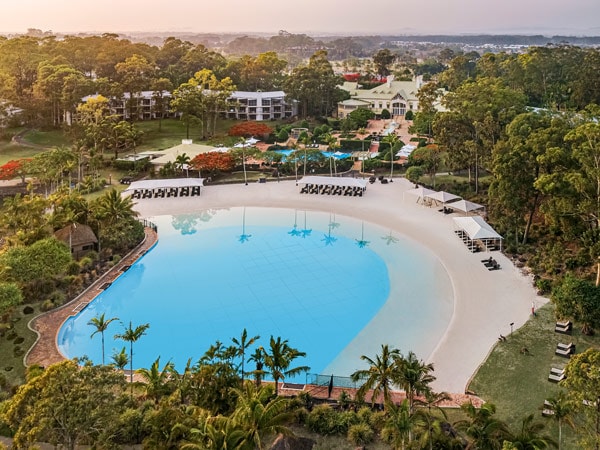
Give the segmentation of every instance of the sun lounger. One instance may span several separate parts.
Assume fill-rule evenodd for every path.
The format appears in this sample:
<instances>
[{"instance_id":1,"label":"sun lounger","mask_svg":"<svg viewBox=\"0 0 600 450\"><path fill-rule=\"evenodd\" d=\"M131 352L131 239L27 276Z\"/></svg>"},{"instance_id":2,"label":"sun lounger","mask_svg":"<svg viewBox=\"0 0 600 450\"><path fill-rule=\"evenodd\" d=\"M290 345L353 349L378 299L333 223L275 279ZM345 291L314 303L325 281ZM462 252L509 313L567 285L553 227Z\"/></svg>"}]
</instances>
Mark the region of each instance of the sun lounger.
<instances>
[{"instance_id":1,"label":"sun lounger","mask_svg":"<svg viewBox=\"0 0 600 450\"><path fill-rule=\"evenodd\" d=\"M542 409L542 416L547 417L553 416L555 413L553 406L548 400L545 400Z\"/></svg>"},{"instance_id":2,"label":"sun lounger","mask_svg":"<svg viewBox=\"0 0 600 450\"><path fill-rule=\"evenodd\" d=\"M561 333L564 334L571 334L572 332L572 323L569 321L565 322L556 322L555 328L555 332Z\"/></svg>"},{"instance_id":3,"label":"sun lounger","mask_svg":"<svg viewBox=\"0 0 600 450\"><path fill-rule=\"evenodd\" d=\"M568 358L574 353L574 348L568 348L568 349L557 347L555 351L555 353L556 355Z\"/></svg>"},{"instance_id":4,"label":"sun lounger","mask_svg":"<svg viewBox=\"0 0 600 450\"><path fill-rule=\"evenodd\" d=\"M557 346L557 348L566 349L564 350L573 349L571 350L575 351L575 344L571 342L571 343L566 344L562 343L558 343Z\"/></svg>"},{"instance_id":5,"label":"sun lounger","mask_svg":"<svg viewBox=\"0 0 600 450\"><path fill-rule=\"evenodd\" d=\"M488 270L492 271L493 270L499 270L501 268L499 264L498 263L494 261L493 265L487 266Z\"/></svg>"},{"instance_id":6,"label":"sun lounger","mask_svg":"<svg viewBox=\"0 0 600 450\"><path fill-rule=\"evenodd\" d=\"M560 375L564 374L564 368L560 368L552 367L550 370L550 372L551 374Z\"/></svg>"},{"instance_id":7,"label":"sun lounger","mask_svg":"<svg viewBox=\"0 0 600 450\"><path fill-rule=\"evenodd\" d=\"M559 375L551 373L550 374L548 378L549 381L558 383L559 382L565 379L566 377L564 373L560 375Z\"/></svg>"}]
</instances>

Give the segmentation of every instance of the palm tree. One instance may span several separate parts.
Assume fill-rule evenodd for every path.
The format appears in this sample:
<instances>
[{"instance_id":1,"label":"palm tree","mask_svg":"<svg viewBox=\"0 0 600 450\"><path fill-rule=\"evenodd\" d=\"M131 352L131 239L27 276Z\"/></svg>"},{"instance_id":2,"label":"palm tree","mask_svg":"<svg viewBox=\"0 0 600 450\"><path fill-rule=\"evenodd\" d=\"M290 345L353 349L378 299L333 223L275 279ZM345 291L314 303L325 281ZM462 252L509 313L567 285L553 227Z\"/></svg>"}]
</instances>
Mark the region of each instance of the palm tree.
<instances>
[{"instance_id":1,"label":"palm tree","mask_svg":"<svg viewBox=\"0 0 600 450\"><path fill-rule=\"evenodd\" d=\"M550 408L552 409L553 413L551 417L557 422L559 435L558 440L558 449L560 450L562 446L562 425L565 423L572 428L574 428L574 424L572 416L572 405L568 401L563 391L560 391L556 397L547 400Z\"/></svg>"},{"instance_id":2,"label":"palm tree","mask_svg":"<svg viewBox=\"0 0 600 450\"><path fill-rule=\"evenodd\" d=\"M427 442L430 450L432 450L435 436L441 434L440 418L434 414L434 411L440 413L443 419L447 421L447 416L445 411L438 405L443 401L451 399L447 392L436 393L430 390L424 393L424 399L416 399L416 402L419 406L419 410L423 411L423 415L427 423L427 429L421 436L421 443Z\"/></svg>"},{"instance_id":3,"label":"palm tree","mask_svg":"<svg viewBox=\"0 0 600 450\"><path fill-rule=\"evenodd\" d=\"M279 397L273 397L273 389L269 386L256 387L253 383L247 382L242 389L234 389L238 397L237 406L232 418L238 427L242 429L244 436L239 448L264 449L264 436L277 434L292 435L291 431L286 425L293 420L294 414L289 407L289 400Z\"/></svg>"},{"instance_id":4,"label":"palm tree","mask_svg":"<svg viewBox=\"0 0 600 450\"><path fill-rule=\"evenodd\" d=\"M98 199L96 203L98 216L104 220L109 224L113 224L123 220L127 220L136 217L139 213L133 210L134 203L131 197L121 197L120 193L115 189L112 189Z\"/></svg>"},{"instance_id":5,"label":"palm tree","mask_svg":"<svg viewBox=\"0 0 600 450\"><path fill-rule=\"evenodd\" d=\"M162 396L171 394L173 390L173 376L177 375L174 364L170 361L165 364L162 370L159 369L160 361L160 356L151 365L150 369L143 368L136 370L136 373L140 374L145 383L146 393L147 397L154 399L155 404L157 404Z\"/></svg>"},{"instance_id":6,"label":"palm tree","mask_svg":"<svg viewBox=\"0 0 600 450\"><path fill-rule=\"evenodd\" d=\"M467 448L471 448L485 450L501 450L504 440L512 440L506 423L493 417L496 411L496 406L490 403L486 403L478 409L470 403L464 403L460 408L467 414L468 418L455 423L455 427L469 438L470 442Z\"/></svg>"},{"instance_id":7,"label":"palm tree","mask_svg":"<svg viewBox=\"0 0 600 450\"><path fill-rule=\"evenodd\" d=\"M368 390L373 390L371 402L373 406L378 399L382 394L385 408L391 403L390 389L394 381L398 376L397 372L398 368L396 362L400 354L400 350L382 344L381 349L381 354L377 355L373 359L365 355L361 355L361 359L369 364L369 368L356 371L351 375L352 381L356 382L365 380L357 392L358 398L364 399L365 395Z\"/></svg>"},{"instance_id":8,"label":"palm tree","mask_svg":"<svg viewBox=\"0 0 600 450\"><path fill-rule=\"evenodd\" d=\"M257 335L249 339L246 328L244 328L240 337L239 340L236 338L232 338L232 342L237 346L237 356L241 356L241 379L243 384L245 372L245 353L248 348L257 341L261 336Z\"/></svg>"},{"instance_id":9,"label":"palm tree","mask_svg":"<svg viewBox=\"0 0 600 450\"><path fill-rule=\"evenodd\" d=\"M99 316L93 317L88 323L96 328L94 332L90 336L90 338L93 338L95 334L99 333L101 334L102 356L102 365L106 364L105 363L105 344L104 333L107 329L110 323L119 319L115 317L109 319L105 319L105 313L103 313Z\"/></svg>"},{"instance_id":10,"label":"palm tree","mask_svg":"<svg viewBox=\"0 0 600 450\"><path fill-rule=\"evenodd\" d=\"M415 396L420 394L427 393L431 391L429 384L435 380L434 376L430 374L434 369L432 364L425 364L417 358L414 352L410 351L407 357L403 357L398 360L399 369L397 382L406 393L411 413L413 412Z\"/></svg>"},{"instance_id":11,"label":"palm tree","mask_svg":"<svg viewBox=\"0 0 600 450\"><path fill-rule=\"evenodd\" d=\"M263 347L258 347L250 357L249 360L255 362L256 368L253 372L255 380L255 383L257 387L261 385L263 375L265 373L263 369L264 365L264 360L265 352Z\"/></svg>"},{"instance_id":12,"label":"palm tree","mask_svg":"<svg viewBox=\"0 0 600 450\"><path fill-rule=\"evenodd\" d=\"M187 173L187 167L189 164L191 160L190 156L188 155L184 152L176 157L174 162L175 168L179 170L183 173L185 169Z\"/></svg>"},{"instance_id":13,"label":"palm tree","mask_svg":"<svg viewBox=\"0 0 600 450\"><path fill-rule=\"evenodd\" d=\"M520 431L515 435L511 442L516 449L521 450L541 450L551 447L557 447L557 443L553 439L548 436L542 436L541 433L545 428L545 424L541 422L534 422L534 414L531 414L523 418Z\"/></svg>"},{"instance_id":14,"label":"palm tree","mask_svg":"<svg viewBox=\"0 0 600 450\"><path fill-rule=\"evenodd\" d=\"M397 406L391 402L387 405L386 420L382 430L382 436L383 440L391 444L395 450L401 449L404 450L408 444L412 441L412 431L417 427L424 426L424 421L421 415L411 413L407 399L405 399Z\"/></svg>"},{"instance_id":15,"label":"palm tree","mask_svg":"<svg viewBox=\"0 0 600 450\"><path fill-rule=\"evenodd\" d=\"M390 179L394 178L393 177L393 169L395 152L395 148L398 143L400 140L396 134L395 132L392 132L386 136L382 139L382 141L389 144L390 146Z\"/></svg>"},{"instance_id":16,"label":"palm tree","mask_svg":"<svg viewBox=\"0 0 600 450\"><path fill-rule=\"evenodd\" d=\"M290 368L291 363L298 357L306 357L305 353L293 348L288 345L288 340L281 340L281 336L276 339L271 335L270 340L269 351L265 351L264 356L264 365L268 368L268 372L273 378L275 382L275 395L278 396L278 384L279 380L283 380L287 377L298 375L302 372L306 372L311 369L307 366L301 366Z\"/></svg>"},{"instance_id":17,"label":"palm tree","mask_svg":"<svg viewBox=\"0 0 600 450\"><path fill-rule=\"evenodd\" d=\"M140 325L135 328L132 327L132 323L130 320L129 326L125 328L124 333L115 335L114 338L129 342L130 346L130 354L129 358L130 368L130 376L131 392L133 396L133 343L138 341L146 332L150 325L148 323Z\"/></svg>"},{"instance_id":18,"label":"palm tree","mask_svg":"<svg viewBox=\"0 0 600 450\"><path fill-rule=\"evenodd\" d=\"M122 347L121 351L117 353L116 350L111 357L113 366L120 370L122 370L125 368L129 361L129 359L126 352L126 348Z\"/></svg>"}]
</instances>

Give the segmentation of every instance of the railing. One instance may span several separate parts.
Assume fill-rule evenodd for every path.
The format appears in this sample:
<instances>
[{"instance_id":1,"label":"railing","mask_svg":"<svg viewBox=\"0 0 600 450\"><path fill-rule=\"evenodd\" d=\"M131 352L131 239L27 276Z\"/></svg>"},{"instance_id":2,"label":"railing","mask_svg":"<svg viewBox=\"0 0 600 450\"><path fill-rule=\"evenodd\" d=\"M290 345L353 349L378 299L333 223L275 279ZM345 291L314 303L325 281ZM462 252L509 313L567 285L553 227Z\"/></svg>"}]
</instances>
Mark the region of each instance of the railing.
<instances>
[{"instance_id":1,"label":"railing","mask_svg":"<svg viewBox=\"0 0 600 450\"><path fill-rule=\"evenodd\" d=\"M158 232L158 228L157 225L150 221L146 219L138 219L139 222L143 224L144 227L147 227L152 229L153 231Z\"/></svg>"},{"instance_id":2,"label":"railing","mask_svg":"<svg viewBox=\"0 0 600 450\"><path fill-rule=\"evenodd\" d=\"M351 388L356 389L360 387L359 383L352 381L351 377L345 377L332 375L310 374L306 374L306 383L319 386L328 386L346 388Z\"/></svg>"}]
</instances>

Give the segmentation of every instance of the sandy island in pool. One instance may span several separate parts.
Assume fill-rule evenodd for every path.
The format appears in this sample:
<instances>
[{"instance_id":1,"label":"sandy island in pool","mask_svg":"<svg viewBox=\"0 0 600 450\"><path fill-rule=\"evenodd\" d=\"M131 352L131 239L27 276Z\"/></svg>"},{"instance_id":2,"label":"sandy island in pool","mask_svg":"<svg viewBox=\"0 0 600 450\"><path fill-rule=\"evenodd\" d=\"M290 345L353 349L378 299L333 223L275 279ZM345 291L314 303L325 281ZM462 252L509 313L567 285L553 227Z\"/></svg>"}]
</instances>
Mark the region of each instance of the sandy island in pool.
<instances>
[{"instance_id":1,"label":"sandy island in pool","mask_svg":"<svg viewBox=\"0 0 600 450\"><path fill-rule=\"evenodd\" d=\"M417 197L404 193L413 187L406 179L396 179L393 183L383 184L378 182L368 185L365 195L360 197L300 194L300 187L293 181L223 185L206 186L199 197L160 198L135 200L135 208L143 218L160 215L185 213L204 209L249 206L291 208L332 212L371 222L415 240L436 254L450 277L454 294L454 311L446 332L431 355L417 355L434 364L436 380L432 387L438 391L463 392L470 378L484 360L500 335L508 335L512 324L515 330L525 323L530 316L532 304L540 306L548 300L537 295L531 281L500 252L482 253L471 253L457 236L452 218L463 213L443 214L438 211L439 207L426 207L416 202ZM362 337L382 343L386 343L405 352L401 342L384 342L385 331L379 330L376 335ZM480 261L491 254L500 265L500 270L489 271Z\"/></svg>"}]
</instances>

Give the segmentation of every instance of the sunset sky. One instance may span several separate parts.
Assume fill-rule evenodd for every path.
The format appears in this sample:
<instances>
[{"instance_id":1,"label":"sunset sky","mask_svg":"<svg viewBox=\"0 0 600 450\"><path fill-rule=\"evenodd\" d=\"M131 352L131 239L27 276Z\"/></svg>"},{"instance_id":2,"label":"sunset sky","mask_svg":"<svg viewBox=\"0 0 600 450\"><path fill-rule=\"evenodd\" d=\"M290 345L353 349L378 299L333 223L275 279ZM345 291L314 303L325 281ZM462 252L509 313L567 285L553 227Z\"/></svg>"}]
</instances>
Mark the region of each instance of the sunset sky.
<instances>
[{"instance_id":1,"label":"sunset sky","mask_svg":"<svg viewBox=\"0 0 600 450\"><path fill-rule=\"evenodd\" d=\"M330 0L301 0L293 2L288 0L181 0L175 1L147 0L4 0L0 9L0 32L25 32L29 28L58 32L124 32L128 31L227 32L250 32L275 33L281 29L292 33L357 35L370 34L449 33L511 33L546 34L600 35L600 0L435 0L415 1L381 0L373 2Z\"/></svg>"}]
</instances>

